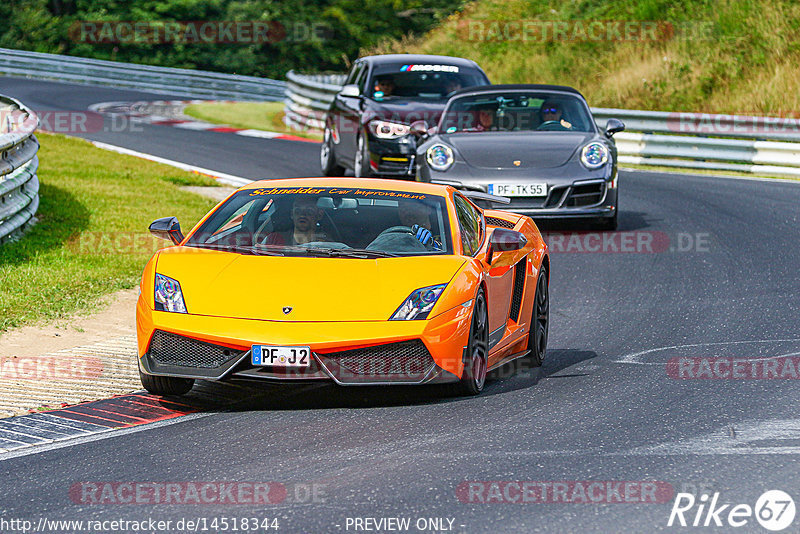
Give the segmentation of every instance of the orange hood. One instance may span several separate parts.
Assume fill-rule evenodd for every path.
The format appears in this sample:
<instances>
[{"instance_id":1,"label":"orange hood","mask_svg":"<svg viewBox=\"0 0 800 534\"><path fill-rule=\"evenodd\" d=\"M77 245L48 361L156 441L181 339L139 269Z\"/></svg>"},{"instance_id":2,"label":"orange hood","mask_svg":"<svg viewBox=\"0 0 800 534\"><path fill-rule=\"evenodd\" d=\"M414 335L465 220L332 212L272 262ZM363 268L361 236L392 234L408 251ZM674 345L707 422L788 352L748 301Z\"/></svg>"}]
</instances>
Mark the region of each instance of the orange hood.
<instances>
[{"instance_id":1,"label":"orange hood","mask_svg":"<svg viewBox=\"0 0 800 534\"><path fill-rule=\"evenodd\" d=\"M181 285L188 313L200 315L278 321L307 322L330 321L386 321L414 289L437 284L448 283L466 260L458 256L438 256L368 259L254 256L187 247L175 247L160 251L155 272L177 280ZM283 307L291 307L292 311L285 315Z\"/></svg>"}]
</instances>

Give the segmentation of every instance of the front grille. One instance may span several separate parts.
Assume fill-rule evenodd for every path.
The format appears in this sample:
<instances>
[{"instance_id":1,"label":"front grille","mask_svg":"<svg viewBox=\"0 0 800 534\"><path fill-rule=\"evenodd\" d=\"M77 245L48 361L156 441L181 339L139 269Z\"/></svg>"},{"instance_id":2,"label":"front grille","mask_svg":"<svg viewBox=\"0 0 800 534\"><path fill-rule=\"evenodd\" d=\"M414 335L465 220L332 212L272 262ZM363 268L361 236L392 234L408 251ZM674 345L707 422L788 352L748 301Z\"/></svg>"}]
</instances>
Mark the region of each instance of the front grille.
<instances>
[{"instance_id":1,"label":"front grille","mask_svg":"<svg viewBox=\"0 0 800 534\"><path fill-rule=\"evenodd\" d=\"M239 350L204 342L190 338L157 330L153 335L148 352L149 356L157 363L167 365L186 367L211 369L218 368L235 358L240 357L245 351Z\"/></svg>"},{"instance_id":2,"label":"front grille","mask_svg":"<svg viewBox=\"0 0 800 534\"><path fill-rule=\"evenodd\" d=\"M486 216L486 224L489 225L506 228L512 229L515 227L515 223L496 217Z\"/></svg>"},{"instance_id":3,"label":"front grille","mask_svg":"<svg viewBox=\"0 0 800 534\"><path fill-rule=\"evenodd\" d=\"M509 316L512 321L519 322L519 315L523 297L526 269L526 260L524 258L516 264L515 269L513 291Z\"/></svg>"},{"instance_id":4,"label":"front grille","mask_svg":"<svg viewBox=\"0 0 800 534\"><path fill-rule=\"evenodd\" d=\"M429 352L421 340L413 340L356 349L320 355L325 358L333 360L342 368L354 375L383 376L402 375L408 377L423 374L429 370L433 361Z\"/></svg>"},{"instance_id":5,"label":"front grille","mask_svg":"<svg viewBox=\"0 0 800 534\"><path fill-rule=\"evenodd\" d=\"M566 206L573 207L579 207L597 204L602 200L605 184L601 182L575 186L571 190Z\"/></svg>"},{"instance_id":6,"label":"front grille","mask_svg":"<svg viewBox=\"0 0 800 534\"><path fill-rule=\"evenodd\" d=\"M568 189L568 186L560 186L556 187L552 187L549 193L546 201L543 207L548 208L553 208L559 205Z\"/></svg>"},{"instance_id":7,"label":"front grille","mask_svg":"<svg viewBox=\"0 0 800 534\"><path fill-rule=\"evenodd\" d=\"M394 161L388 160L384 157L382 157L378 166L378 172L397 174L405 174L409 173L409 169L413 169L412 161L409 157L404 161ZM406 156L389 156L391 157L404 158Z\"/></svg>"}]
</instances>

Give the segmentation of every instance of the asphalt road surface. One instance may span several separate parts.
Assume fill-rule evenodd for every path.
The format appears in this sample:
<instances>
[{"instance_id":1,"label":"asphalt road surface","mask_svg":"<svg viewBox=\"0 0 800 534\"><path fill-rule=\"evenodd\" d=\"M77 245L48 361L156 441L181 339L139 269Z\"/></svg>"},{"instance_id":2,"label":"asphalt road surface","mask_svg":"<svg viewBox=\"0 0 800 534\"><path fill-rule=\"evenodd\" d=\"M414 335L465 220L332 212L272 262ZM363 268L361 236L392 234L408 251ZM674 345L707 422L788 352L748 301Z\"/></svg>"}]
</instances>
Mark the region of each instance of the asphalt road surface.
<instances>
[{"instance_id":1,"label":"asphalt road surface","mask_svg":"<svg viewBox=\"0 0 800 534\"><path fill-rule=\"evenodd\" d=\"M718 494L718 505L730 504L720 516L723 527L696 527L671 529L731 531L727 514L736 503L752 506L766 490L782 490L800 500L800 417L797 413L800 388L792 358L800 353L800 184L622 171L620 230L615 234L572 234L569 228L549 228L552 253L551 332L546 362L541 369L505 368L495 372L478 398L451 398L432 388L272 388L231 408L107 435L102 439L47 449L30 449L30 455L0 459L0 506L4 518L167 520L225 518L278 518L281 532L357 532L376 525L365 519L408 518L410 532L648 532L666 530L677 492ZM91 138L241 176L277 177L317 174L317 145L144 125L144 132L92 132ZM279 504L89 504L69 493L75 483L86 482L275 482L285 484L289 496ZM0 78L0 93L16 96L37 110L83 110L93 102L165 98L161 95ZM535 482L532 502L523 503L515 482ZM737 532L766 532L752 515ZM692 523L700 501L684 515ZM579 492L600 481L585 499ZM785 531L798 532L799 518Z\"/></svg>"}]
</instances>

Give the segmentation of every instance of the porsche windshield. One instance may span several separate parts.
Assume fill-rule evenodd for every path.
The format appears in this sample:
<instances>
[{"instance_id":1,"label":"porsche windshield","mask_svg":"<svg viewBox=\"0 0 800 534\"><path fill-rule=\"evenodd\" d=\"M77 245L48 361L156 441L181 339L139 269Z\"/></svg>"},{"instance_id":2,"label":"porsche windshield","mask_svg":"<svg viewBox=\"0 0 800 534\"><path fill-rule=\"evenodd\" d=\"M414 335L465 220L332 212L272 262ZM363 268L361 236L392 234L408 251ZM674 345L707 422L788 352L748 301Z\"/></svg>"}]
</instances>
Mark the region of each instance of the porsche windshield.
<instances>
[{"instance_id":1,"label":"porsche windshield","mask_svg":"<svg viewBox=\"0 0 800 534\"><path fill-rule=\"evenodd\" d=\"M595 132L592 116L583 100L576 96L563 93L531 92L509 92L507 93L485 93L457 98L452 101L442 118L439 131L448 134L465 132L510 131L558 131Z\"/></svg>"},{"instance_id":2,"label":"porsche windshield","mask_svg":"<svg viewBox=\"0 0 800 534\"><path fill-rule=\"evenodd\" d=\"M239 191L222 205L190 237L186 245L251 254L270 254L366 258L408 255L453 254L445 197L400 191L303 186L299 187L272 187Z\"/></svg>"}]
</instances>

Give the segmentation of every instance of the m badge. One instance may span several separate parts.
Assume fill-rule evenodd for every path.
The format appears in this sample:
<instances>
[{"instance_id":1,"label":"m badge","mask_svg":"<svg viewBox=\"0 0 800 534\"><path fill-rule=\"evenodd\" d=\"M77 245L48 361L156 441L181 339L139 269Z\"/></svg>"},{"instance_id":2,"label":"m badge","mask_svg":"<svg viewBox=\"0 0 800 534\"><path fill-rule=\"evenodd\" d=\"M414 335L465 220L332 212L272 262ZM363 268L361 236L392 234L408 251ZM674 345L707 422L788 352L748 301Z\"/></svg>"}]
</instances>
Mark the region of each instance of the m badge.
<instances>
[{"instance_id":1,"label":"m badge","mask_svg":"<svg viewBox=\"0 0 800 534\"><path fill-rule=\"evenodd\" d=\"M284 306L282 309L283 313L286 315L287 315L294 309L290 306Z\"/></svg>"}]
</instances>

